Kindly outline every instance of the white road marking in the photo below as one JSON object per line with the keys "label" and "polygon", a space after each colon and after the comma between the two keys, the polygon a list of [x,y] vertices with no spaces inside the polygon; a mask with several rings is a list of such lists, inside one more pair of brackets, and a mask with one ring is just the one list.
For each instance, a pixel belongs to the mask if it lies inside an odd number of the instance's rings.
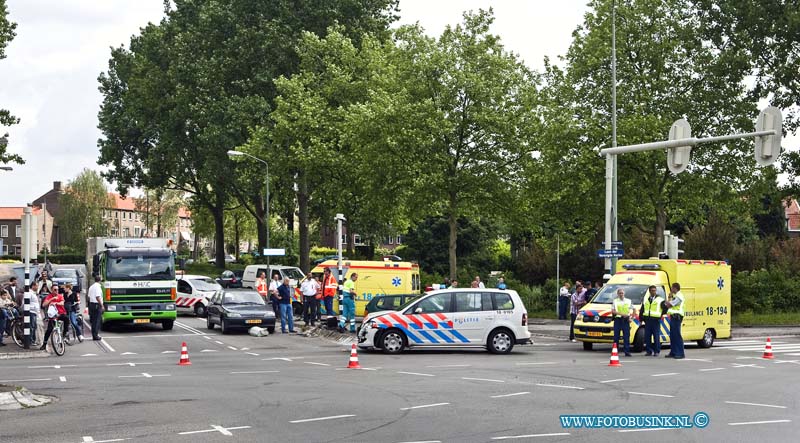
{"label": "white road marking", "polygon": [[231,346],[227,346],[227,348],[232,350],[236,351],[239,350],[235,347]]}
{"label": "white road marking", "polygon": [[193,327],[183,323],[179,322],[176,321],[174,324],[180,327],[185,330],[189,331],[195,335],[205,335],[203,332]]}
{"label": "white road marking", "polygon": [[800,353],[789,353],[786,355],[793,356],[800,356]]}
{"label": "white road marking", "polygon": [[557,364],[557,362],[520,362],[515,364],[519,366],[536,365],[548,365]]}
{"label": "white road marking", "polygon": [[276,357],[278,358],[266,358],[261,360],[264,361],[280,360],[284,361],[291,362],[294,360],[290,358],[280,357]]}
{"label": "white road marking", "polygon": [[88,354],[84,354],[80,356],[83,357],[97,356],[97,354],[89,353]]}
{"label": "white road marking", "polygon": [[463,380],[479,381],[483,381],[499,383],[505,383],[505,381],[503,380],[492,379],[476,378],[466,377],[462,377]]}
{"label": "white road marking", "polygon": [[149,365],[153,363],[147,362],[136,363],[130,362],[125,362],[127,363],[122,363],[106,364],[106,366],[127,366],[134,367],[138,365]]}
{"label": "white road marking", "polygon": [[622,381],[626,381],[631,380],[627,378],[623,378],[621,379],[616,379],[601,381],[598,382],[601,383],[612,383]]}
{"label": "white road marking", "polygon": [[112,353],[117,351],[111,346],[110,346],[106,340],[106,338],[102,338],[98,343],[99,343],[101,347],[105,347],[107,351],[112,352]]}
{"label": "white road marking", "polygon": [[679,375],[679,373],[674,373],[675,372],[671,373],[665,373],[655,374],[651,374],[652,377],[657,377],[666,376]]}
{"label": "white road marking", "polygon": [[774,362],[775,364],[788,363],[796,364],[800,365],[800,360],[775,360]]}
{"label": "white road marking", "polygon": [[752,406],[756,406],[774,408],[786,409],[787,407],[786,406],[772,405],[765,404],[751,403],[743,402],[729,401],[725,401],[725,403],[730,404],[747,405]]}
{"label": "white road marking", "polygon": [[127,438],[116,439],[104,440],[95,440],[90,436],[83,436],[82,438],[82,442],[85,443],[107,443],[123,441],[128,440]]}
{"label": "white road marking", "polygon": [[632,392],[628,392],[628,394],[635,395],[649,396],[662,397],[669,398],[673,398],[675,397],[671,395],[657,394],[652,393]]}
{"label": "white road marking", "polygon": [[623,433],[632,432],[644,432],[653,431],[670,430],[670,429],[674,430],[676,428],[649,428],[645,429],[632,429],[618,430],[617,432]]}
{"label": "white road marking", "polygon": [[209,340],[211,340],[211,337],[207,336],[204,335],[203,338]]}
{"label": "white road marking", "polygon": [[62,382],[66,382],[67,380],[65,376],[60,376],[59,379]]}
{"label": "white road marking", "polygon": [[569,436],[571,433],[551,433],[547,434],[532,434],[513,436],[508,436],[494,437],[490,440],[497,440],[518,439],[522,439],[538,437],[564,436]]}
{"label": "white road marking", "polygon": [[530,394],[530,392],[519,392],[515,393],[499,395],[495,395],[490,397],[491,398],[503,398],[517,396]]}
{"label": "white road marking", "polygon": [[251,349],[248,347],[243,347],[238,350],[244,351],[247,351]]}
{"label": "white road marking", "polygon": [[402,443],[441,443],[441,441],[439,440],[429,440],[425,441],[419,441],[403,442],[399,442]]}
{"label": "white road marking", "polygon": [[157,374],[141,373],[141,375],[130,375],[118,376],[118,378],[144,378],[163,377],[168,377],[172,375],[168,374]]}
{"label": "white road marking", "polygon": [[[191,334],[156,334],[146,333],[140,334],[132,333],[130,334],[104,337],[104,339],[113,340],[143,339],[158,338],[169,337],[173,338],[180,337],[194,337],[199,335],[195,333]],[[207,334],[203,334],[204,336]]]}
{"label": "white road marking", "polygon": [[584,388],[582,387],[564,385],[544,384],[537,383],[536,386],[545,387],[562,388],[567,389],[584,390]]}
{"label": "white road marking", "polygon": [[137,355],[137,353],[131,352],[123,352],[125,353],[121,353],[120,356],[131,355]]}
{"label": "white road marking", "polygon": [[208,349],[204,349],[199,352],[203,353],[214,352],[218,352],[218,350]]}
{"label": "white road marking", "polygon": [[771,420],[767,421],[764,421],[746,422],[728,423],[728,425],[735,426],[743,425],[762,424],[783,423],[788,423],[792,421],[790,420]]}
{"label": "white road marking", "polygon": [[334,370],[339,371],[356,370],[375,371],[382,368],[379,367],[375,368],[359,367],[361,368],[349,368],[345,367],[343,368],[337,368]]}
{"label": "white road marking", "polygon": [[265,370],[263,371],[246,371],[230,372],[230,374],[254,374],[273,373],[277,373],[280,371],[274,370]]}
{"label": "white road marking", "polygon": [[763,369],[765,367],[754,364],[747,364],[749,365],[741,364],[734,363],[732,364],[734,368],[739,368],[748,367],[759,368]]}
{"label": "white road marking", "polygon": [[716,368],[712,368],[700,369],[699,371],[703,372],[712,371],[714,371],[723,370],[727,368],[723,368],[720,367]]}
{"label": "white road marking", "polygon": [[222,345],[224,345],[224,343],[220,341],[215,340],[215,343]]}
{"label": "white road marking", "polygon": [[302,423],[318,421],[338,419],[343,418],[355,417],[356,415],[351,414],[348,414],[344,415],[340,415],[324,417],[315,418],[307,419],[295,420],[288,422],[294,424],[298,423]]}
{"label": "white road marking", "polygon": [[445,368],[464,367],[469,367],[472,365],[468,364],[450,364],[448,365],[440,365],[426,366],[426,368]]}
{"label": "white road marking", "polygon": [[250,355],[254,356],[258,356],[261,354],[250,352],[246,352],[244,353]]}
{"label": "white road marking", "polygon": [[400,410],[410,410],[426,408],[442,406],[451,404],[446,402],[444,403],[439,403],[423,405],[408,407],[404,408],[400,408]]}
{"label": "white road marking", "polygon": [[423,376],[430,377],[435,377],[435,375],[433,374],[420,373],[414,372],[409,372],[399,371],[396,373],[400,374],[411,375]]}
{"label": "white road marking", "polygon": [[306,361],[308,362],[303,362],[303,363],[311,365],[326,366],[331,366],[331,365],[326,363],[310,362]]}
{"label": "white road marking", "polygon": [[69,367],[76,367],[76,365],[55,365],[51,366],[30,366],[27,368],[32,369],[43,369],[48,368],[59,369]]}
{"label": "white road marking", "polygon": [[713,360],[705,359],[685,358],[683,359],[678,359],[681,361],[698,361],[702,362],[711,363],[712,361]]}
{"label": "white road marking", "polygon": [[25,382],[44,381],[49,381],[53,380],[49,378],[44,378],[42,379],[28,379],[8,380],[0,380],[0,383],[21,382]]}
{"label": "white road marking", "polygon": [[177,351],[168,351],[170,350],[161,352],[162,354],[166,354],[177,353]]}
{"label": "white road marking", "polygon": [[234,435],[229,431],[233,430],[246,429],[252,428],[250,426],[246,426],[232,427],[228,428],[217,425],[211,424],[212,429],[195,431],[180,432],[178,435],[187,435],[200,433],[215,432],[219,432],[223,435],[230,436]]}

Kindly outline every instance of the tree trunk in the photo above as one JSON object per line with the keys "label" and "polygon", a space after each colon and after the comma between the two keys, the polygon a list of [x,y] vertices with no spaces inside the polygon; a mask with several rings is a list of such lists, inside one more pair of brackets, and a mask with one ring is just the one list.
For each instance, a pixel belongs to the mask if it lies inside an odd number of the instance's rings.
{"label": "tree trunk", "polygon": [[240,255],[240,235],[239,218],[238,214],[234,219],[234,231],[235,239],[234,250],[235,256],[238,262]]}
{"label": "tree trunk", "polygon": [[298,190],[297,196],[298,204],[299,230],[299,265],[302,271],[306,274],[310,269],[310,264],[309,255],[310,251],[309,234],[309,212],[308,207],[309,199],[307,179],[304,173],[301,173],[299,177]]}
{"label": "tree trunk", "polygon": [[666,252],[663,243],[663,237],[666,224],[666,212],[663,204],[659,203],[655,205],[655,211],[656,219],[654,227],[654,237],[653,256],[657,257],[659,252]]}
{"label": "tree trunk", "polygon": [[456,254],[457,236],[457,198],[455,192],[450,191],[450,193],[448,226],[449,224],[449,242],[448,246],[450,279],[452,280],[457,279],[457,258]]}
{"label": "tree trunk", "polygon": [[208,206],[214,220],[215,228],[215,262],[217,267],[224,268],[225,264],[224,222],[224,214],[223,209],[224,205],[222,197],[218,192],[216,195],[216,205],[212,206]]}

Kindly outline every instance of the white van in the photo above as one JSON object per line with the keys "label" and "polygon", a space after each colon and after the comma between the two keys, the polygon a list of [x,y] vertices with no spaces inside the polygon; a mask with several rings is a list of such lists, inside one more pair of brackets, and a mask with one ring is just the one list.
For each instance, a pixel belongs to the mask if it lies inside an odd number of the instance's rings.
{"label": "white van", "polygon": [[290,284],[292,287],[296,287],[298,282],[304,278],[304,275],[300,268],[291,266],[273,265],[259,264],[257,265],[249,265],[245,268],[242,279],[242,286],[245,288],[256,289],[255,284],[256,278],[263,272],[268,280],[270,280],[272,275],[276,273],[280,276],[281,283],[286,276],[290,279]]}
{"label": "white van", "polygon": [[199,317],[205,317],[207,314],[207,309],[209,305],[209,299],[218,291],[222,289],[221,285],[214,280],[206,276],[196,275],[179,275],[176,276],[177,282],[176,306],[179,312],[184,312],[188,311],[193,312]]}
{"label": "white van", "polygon": [[512,290],[465,288],[432,291],[412,300],[397,310],[371,313],[364,319],[358,334],[358,347],[366,349],[381,349],[387,353],[398,353],[407,348],[418,347],[442,347],[483,346],[490,352],[498,354],[510,353],[515,344],[527,344],[531,342],[531,336],[527,324],[527,311],[517,292]]}

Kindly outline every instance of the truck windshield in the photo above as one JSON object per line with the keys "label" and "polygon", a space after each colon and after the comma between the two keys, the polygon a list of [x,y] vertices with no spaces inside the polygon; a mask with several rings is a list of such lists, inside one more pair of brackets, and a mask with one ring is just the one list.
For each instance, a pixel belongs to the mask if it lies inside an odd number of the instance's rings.
{"label": "truck windshield", "polygon": [[153,256],[139,255],[136,256],[109,257],[107,262],[106,277],[109,280],[175,280],[174,267],[174,259],[170,256]]}
{"label": "truck windshield", "polygon": [[[616,295],[618,289],[621,288],[625,291],[625,297],[631,300],[633,305],[640,305],[648,291],[649,285],[633,284],[607,284],[597,293],[591,302],[601,304],[611,304]],[[665,295],[664,290],[662,286],[657,286],[657,294],[663,298]]]}

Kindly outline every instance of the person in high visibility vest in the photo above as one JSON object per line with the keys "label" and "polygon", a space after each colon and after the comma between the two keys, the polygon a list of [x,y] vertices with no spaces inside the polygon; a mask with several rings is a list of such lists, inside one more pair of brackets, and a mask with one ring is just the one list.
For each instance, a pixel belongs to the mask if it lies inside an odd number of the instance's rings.
{"label": "person in high visibility vest", "polygon": [[625,291],[621,288],[617,290],[617,298],[613,300],[612,310],[612,314],[614,317],[614,343],[618,343],[620,332],[621,331],[623,335],[624,348],[624,355],[630,357],[630,315],[635,313],[633,309],[631,300],[625,297]]}
{"label": "person in high visibility vest", "polygon": [[355,298],[356,294],[355,283],[358,277],[357,273],[352,273],[350,277],[343,285],[343,298],[342,302],[343,310],[343,316],[339,323],[340,330],[344,330],[346,324],[349,322],[349,329],[351,333],[356,332],[355,325]]}
{"label": "person in high visibility vest", "polygon": [[333,301],[337,294],[338,288],[338,282],[333,276],[329,268],[325,268],[323,279],[323,292],[325,312],[328,317],[337,316],[333,309]]}
{"label": "person in high visibility vest", "polygon": [[681,359],[685,358],[684,348],[684,344],[681,332],[682,321],[684,316],[684,303],[685,299],[680,290],[680,284],[676,282],[672,284],[671,291],[665,304],[668,309],[667,313],[670,319],[670,351],[666,358],[670,358]]}
{"label": "person in high visibility vest", "polygon": [[651,285],[648,289],[648,295],[644,300],[642,306],[642,318],[645,323],[644,343],[646,350],[646,356],[652,356],[659,357],[661,347],[660,338],[660,324],[662,313],[662,305],[664,302],[664,298],[658,295],[656,285]]}
{"label": "person in high visibility vest", "polygon": [[268,284],[263,270],[256,279],[255,283],[257,292],[263,297],[265,301],[268,300],[269,295],[268,288]]}

